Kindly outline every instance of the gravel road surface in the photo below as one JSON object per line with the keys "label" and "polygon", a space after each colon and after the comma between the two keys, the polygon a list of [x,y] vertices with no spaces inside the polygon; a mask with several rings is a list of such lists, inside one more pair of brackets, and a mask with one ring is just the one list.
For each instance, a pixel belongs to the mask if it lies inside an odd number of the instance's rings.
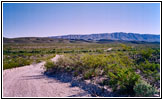
{"label": "gravel road surface", "polygon": [[[70,83],[65,83],[53,78],[50,78],[45,75],[44,74],[44,66],[45,62],[41,62],[41,63],[29,65],[27,66],[15,68],[11,69],[3,70],[3,97],[71,97],[75,96],[80,97],[89,97],[90,95],[88,92],[78,87],[72,87],[71,88]],[[57,55],[51,60],[55,61],[61,56],[59,55]]]}

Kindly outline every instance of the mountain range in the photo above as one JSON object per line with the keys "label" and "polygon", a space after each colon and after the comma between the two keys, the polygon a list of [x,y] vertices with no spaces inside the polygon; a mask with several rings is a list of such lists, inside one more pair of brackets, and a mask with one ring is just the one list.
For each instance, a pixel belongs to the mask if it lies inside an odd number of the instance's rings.
{"label": "mountain range", "polygon": [[104,33],[96,34],[80,35],[68,35],[56,36],[52,36],[49,38],[62,39],[71,39],[69,40],[73,39],[77,40],[75,39],[84,40],[92,40],[96,41],[103,40],[116,40],[131,41],[138,41],[153,42],[160,42],[160,35],[148,34],[144,34],[132,33],[116,32],[114,33]]}

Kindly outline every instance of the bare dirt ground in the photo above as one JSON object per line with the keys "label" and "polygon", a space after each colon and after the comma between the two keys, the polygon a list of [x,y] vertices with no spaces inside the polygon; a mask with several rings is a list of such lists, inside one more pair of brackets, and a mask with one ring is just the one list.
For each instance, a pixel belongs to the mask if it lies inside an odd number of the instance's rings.
{"label": "bare dirt ground", "polygon": [[[62,81],[64,80],[61,81],[62,76],[57,77],[56,75],[55,78],[52,78],[44,74],[44,70],[45,70],[43,66],[46,63],[44,62],[40,62],[42,63],[34,64],[27,66],[17,68],[9,69],[3,71],[3,97],[90,97],[91,95],[89,92],[84,89],[80,88],[80,86],[76,85],[72,86],[71,82],[67,81],[68,82]],[[57,55],[51,60],[55,61],[61,56]],[[65,79],[65,78],[66,77],[62,78]]]}

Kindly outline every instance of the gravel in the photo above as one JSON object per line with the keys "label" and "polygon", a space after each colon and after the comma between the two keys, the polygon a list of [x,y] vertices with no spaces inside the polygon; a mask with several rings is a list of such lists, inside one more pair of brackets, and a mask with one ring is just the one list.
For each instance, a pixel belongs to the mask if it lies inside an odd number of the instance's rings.
{"label": "gravel", "polygon": [[[91,95],[91,94],[78,86],[72,86],[71,82],[63,82],[56,78],[52,78],[44,74],[45,68],[44,70],[44,66],[45,62],[41,62],[41,63],[29,65],[30,66],[25,66],[11,69],[3,70],[3,97],[90,97]],[[57,55],[55,56],[57,57],[52,58],[52,61],[55,61],[61,56]]]}

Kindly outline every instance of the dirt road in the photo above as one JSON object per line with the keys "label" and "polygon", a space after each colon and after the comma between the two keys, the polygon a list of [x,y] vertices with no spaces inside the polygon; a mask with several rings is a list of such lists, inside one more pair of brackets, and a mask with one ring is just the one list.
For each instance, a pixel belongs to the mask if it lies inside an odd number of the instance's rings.
{"label": "dirt road", "polygon": [[[78,87],[72,87],[70,83],[62,82],[56,79],[47,77],[43,72],[44,72],[44,67],[42,66],[46,63],[44,62],[40,62],[42,63],[34,64],[27,66],[17,68],[9,69],[3,71],[3,97],[69,97],[78,96],[78,97],[82,96],[86,97],[90,96],[90,94],[82,89]],[[55,61],[61,56],[57,55],[51,60]]]}

